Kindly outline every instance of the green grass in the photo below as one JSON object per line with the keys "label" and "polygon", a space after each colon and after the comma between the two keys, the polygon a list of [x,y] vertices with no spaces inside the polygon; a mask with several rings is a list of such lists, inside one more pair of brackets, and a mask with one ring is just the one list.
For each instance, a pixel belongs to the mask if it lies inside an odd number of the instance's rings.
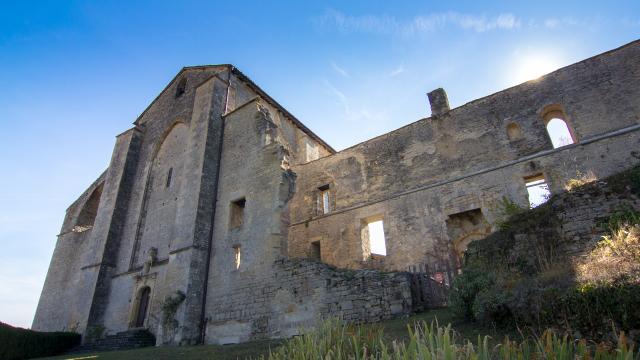
{"label": "green grass", "polygon": [[[46,359],[109,360],[149,360],[182,359],[187,360],[194,359],[213,359],[217,360],[236,359],[243,359],[249,357],[257,358],[262,355],[267,356],[270,349],[274,349],[283,343],[282,341],[273,340],[269,341],[258,341],[234,345],[169,346],[154,347],[132,350],[70,355],[54,357]],[[461,322],[455,319],[448,309],[444,309],[436,309],[406,317],[390,320],[381,323],[365,326],[382,326],[385,339],[390,341],[394,340],[409,341],[409,335],[407,325],[412,325],[419,320],[428,323],[435,321],[442,326],[449,324],[465,339],[475,342],[479,336],[488,335],[500,342],[508,334],[512,339],[521,337],[512,329],[505,330],[478,324]]]}
{"label": "green grass", "polygon": [[409,340],[409,334],[407,329],[407,325],[413,326],[414,322],[423,321],[429,324],[435,321],[441,326],[445,326],[451,324],[452,328],[464,339],[474,342],[477,341],[478,336],[490,336],[496,343],[501,342],[504,337],[508,335],[510,339],[519,339],[523,336],[518,332],[516,328],[498,328],[489,324],[474,323],[462,321],[454,317],[450,309],[447,308],[435,309],[413,315],[409,317],[395,319],[386,321],[381,323],[383,327],[385,340],[400,340],[405,341]]}
{"label": "green grass", "polygon": [[150,347],[140,349],[121,351],[115,351],[96,353],[78,354],[45,358],[43,359],[88,360],[158,360],[181,359],[185,360],[208,359],[222,360],[231,359],[243,359],[251,357],[258,357],[261,355],[268,355],[270,350],[280,345],[283,341],[273,340],[271,341],[257,341],[234,345],[209,345],[187,346],[172,346]]}

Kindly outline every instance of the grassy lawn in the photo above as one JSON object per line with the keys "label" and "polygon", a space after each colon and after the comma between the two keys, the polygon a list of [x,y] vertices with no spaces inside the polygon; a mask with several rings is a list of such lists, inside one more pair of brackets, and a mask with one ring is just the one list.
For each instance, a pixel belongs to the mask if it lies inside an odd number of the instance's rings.
{"label": "grassy lawn", "polygon": [[[282,341],[273,340],[271,341],[259,341],[235,345],[209,345],[174,347],[170,346],[152,347],[134,350],[106,352],[93,354],[71,355],[55,357],[46,359],[109,360],[121,359],[126,360],[137,360],[192,359],[214,359],[218,360],[235,359],[242,359],[252,357],[256,358],[262,355],[267,355],[270,349],[277,347]],[[488,335],[499,341],[507,334],[513,339],[519,339],[520,337],[515,330],[506,330],[470,323],[461,322],[455,319],[448,309],[436,309],[408,317],[400,318],[369,326],[377,326],[382,325],[385,337],[389,340],[406,340],[408,336],[407,325],[422,320],[428,322],[437,321],[441,326],[451,323],[453,328],[465,338],[476,342],[478,335]]]}
{"label": "grassy lawn", "polygon": [[47,358],[42,359],[93,360],[159,360],[182,359],[186,360],[207,359],[213,359],[217,360],[255,358],[261,355],[268,355],[269,349],[277,347],[282,341],[259,341],[233,345],[210,345],[188,346],[172,346],[150,347],[132,350],[69,355]]}

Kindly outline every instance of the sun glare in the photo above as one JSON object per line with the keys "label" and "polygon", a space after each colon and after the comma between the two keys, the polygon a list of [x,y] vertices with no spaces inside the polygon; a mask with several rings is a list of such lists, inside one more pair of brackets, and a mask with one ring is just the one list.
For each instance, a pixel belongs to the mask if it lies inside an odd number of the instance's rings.
{"label": "sun glare", "polygon": [[522,56],[515,60],[513,79],[515,83],[520,83],[539,78],[539,77],[555,70],[559,67],[558,62],[554,59],[548,56],[532,55]]}

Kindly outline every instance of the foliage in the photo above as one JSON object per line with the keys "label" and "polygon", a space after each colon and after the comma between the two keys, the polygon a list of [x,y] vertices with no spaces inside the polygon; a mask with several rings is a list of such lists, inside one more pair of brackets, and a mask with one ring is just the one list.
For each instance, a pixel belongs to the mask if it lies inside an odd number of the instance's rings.
{"label": "foliage", "polygon": [[481,268],[477,266],[468,266],[464,272],[454,279],[451,287],[449,305],[452,309],[454,313],[467,320],[475,320],[474,309],[474,303],[479,293],[483,290],[490,287],[495,283],[495,279],[491,276],[492,274],[485,271]]}
{"label": "foliage", "polygon": [[469,320],[502,324],[515,323],[539,329],[554,327],[577,331],[592,338],[607,339],[612,325],[623,330],[640,330],[640,282],[640,226],[616,225],[616,232],[605,236],[594,251],[576,266],[576,275],[571,274],[571,263],[556,262],[548,270],[528,273],[519,271],[515,268],[499,269],[481,261],[470,262],[463,270],[463,274],[456,278],[452,287],[450,304],[459,316]]}
{"label": "foliage", "polygon": [[640,212],[636,211],[633,208],[626,206],[610,215],[605,219],[600,222],[600,227],[611,235],[615,235],[622,227],[637,225],[640,225]]}
{"label": "foliage", "polygon": [[186,299],[186,295],[182,291],[178,290],[171,294],[170,296],[166,297],[162,305],[163,322],[165,326],[176,327],[178,324],[174,317],[180,304]]}
{"label": "foliage", "polygon": [[[640,213],[627,206],[616,211],[599,223],[599,228],[608,232],[591,253],[579,258],[566,256],[560,246],[561,235],[557,230],[562,224],[556,214],[564,208],[553,201],[521,213],[509,200],[503,199],[500,207],[503,213],[511,213],[506,224],[500,226],[501,230],[480,241],[470,244],[462,274],[454,283],[450,302],[461,318],[501,325],[510,324],[540,330],[550,327],[567,330],[593,339],[610,340],[615,328],[632,331],[635,338],[640,327],[640,314],[637,310],[640,306]],[[612,191],[615,196],[627,197],[640,180],[640,166],[604,180],[607,188],[594,185],[585,190],[588,194]],[[565,201],[564,206],[572,201]]]}
{"label": "foliage", "polygon": [[628,170],[615,175],[607,179],[609,186],[617,193],[621,193],[629,191],[637,196],[640,196],[640,165],[636,165],[636,166]]}
{"label": "foliage", "polygon": [[450,326],[442,327],[435,323],[418,322],[408,327],[409,337],[407,341],[394,341],[390,343],[385,341],[380,328],[368,328],[345,325],[336,320],[330,320],[321,325],[317,330],[290,340],[267,357],[271,360],[293,360],[330,359],[334,360],[395,359],[507,359],[624,359],[635,360],[640,359],[640,351],[636,351],[622,332],[618,337],[617,345],[612,348],[606,346],[589,344],[583,340],[575,341],[567,335],[561,336],[550,330],[545,331],[540,337],[515,341],[511,340],[507,337],[498,345],[492,346],[488,336],[478,338],[475,344],[467,340],[463,340]]}
{"label": "foliage", "polygon": [[20,359],[58,355],[80,344],[81,337],[79,334],[68,332],[39,332],[26,329],[12,327],[4,323],[0,323],[0,359],[4,359],[8,360],[15,359]]}
{"label": "foliage", "polygon": [[493,212],[496,219],[496,226],[501,230],[505,230],[509,229],[510,225],[509,221],[512,217],[516,215],[521,214],[527,210],[527,209],[514,202],[505,196],[503,196],[500,200],[495,203],[493,208]]}
{"label": "foliage", "polygon": [[345,325],[338,319],[329,319],[321,324],[316,330],[305,335],[294,337],[269,355],[269,359],[364,359],[379,355],[387,350],[383,340],[383,332],[381,327],[369,327]]}
{"label": "foliage", "polygon": [[612,281],[619,281],[640,282],[640,225],[622,225],[617,227],[610,235],[605,235],[594,250],[581,262],[576,267],[577,278],[580,282],[587,283],[594,283]]}
{"label": "foliage", "polygon": [[584,174],[579,171],[576,172],[576,177],[568,180],[565,185],[565,190],[570,192],[576,190],[576,189],[592,182],[597,181],[597,177],[595,175],[592,171],[588,171],[588,172]]}

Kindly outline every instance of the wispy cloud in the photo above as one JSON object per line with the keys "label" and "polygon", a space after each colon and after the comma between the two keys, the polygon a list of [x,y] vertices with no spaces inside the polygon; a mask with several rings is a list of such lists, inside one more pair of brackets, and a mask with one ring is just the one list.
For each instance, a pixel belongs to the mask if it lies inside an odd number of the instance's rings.
{"label": "wispy cloud", "polygon": [[545,19],[543,23],[544,27],[548,28],[549,29],[554,29],[562,27],[573,26],[579,25],[583,22],[581,21],[571,17],[565,17],[561,18],[549,18]]}
{"label": "wispy cloud", "polygon": [[373,112],[364,107],[359,108],[361,109],[355,110],[352,107],[351,102],[347,96],[329,81],[325,79],[324,84],[331,94],[335,96],[342,107],[344,119],[351,122],[359,122],[363,120],[371,120],[373,117]]}
{"label": "wispy cloud", "polygon": [[349,79],[350,75],[346,70],[339,66],[333,61],[331,61],[330,64],[333,69],[339,74]]}
{"label": "wispy cloud", "polygon": [[393,16],[381,15],[371,15],[351,16],[335,10],[328,10],[324,15],[314,19],[315,24],[321,29],[336,30],[344,33],[359,32],[409,35],[414,34],[431,32],[453,26],[465,30],[469,30],[477,32],[484,32],[492,30],[509,30],[519,28],[521,24],[521,20],[511,13],[505,13],[494,16],[464,14],[455,12],[435,13],[417,16],[407,20],[400,20]]}
{"label": "wispy cloud", "polygon": [[401,65],[396,68],[392,70],[387,74],[389,77],[393,77],[398,75],[404,72],[405,72],[404,66],[402,65]]}

